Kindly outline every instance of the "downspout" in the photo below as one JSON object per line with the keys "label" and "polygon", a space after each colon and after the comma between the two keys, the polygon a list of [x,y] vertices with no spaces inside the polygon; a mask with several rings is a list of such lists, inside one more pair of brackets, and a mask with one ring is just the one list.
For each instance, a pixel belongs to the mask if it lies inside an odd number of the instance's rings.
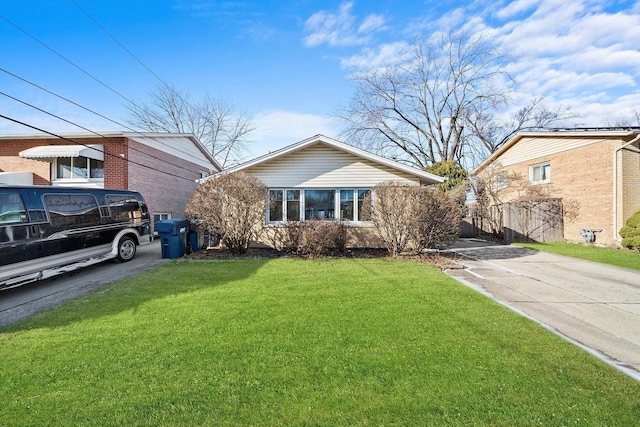
{"label": "downspout", "polygon": [[618,180],[617,176],[618,170],[618,165],[617,158],[618,152],[622,150],[628,146],[640,140],[640,132],[635,138],[614,150],[613,157],[613,223],[613,231],[614,237],[617,242],[621,241],[619,234],[617,213],[618,193]]}

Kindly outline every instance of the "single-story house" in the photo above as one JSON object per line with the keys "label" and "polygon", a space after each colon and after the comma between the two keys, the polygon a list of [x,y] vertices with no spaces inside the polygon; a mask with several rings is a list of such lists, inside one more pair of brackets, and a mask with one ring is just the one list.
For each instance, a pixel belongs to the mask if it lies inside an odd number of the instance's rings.
{"label": "single-story house", "polygon": [[223,173],[242,171],[258,178],[268,187],[268,201],[264,221],[265,227],[276,228],[290,222],[310,220],[340,220],[348,226],[347,246],[365,247],[382,246],[375,236],[372,223],[361,218],[361,210],[364,199],[375,185],[389,180],[417,185],[428,185],[443,182],[444,178],[365,151],[322,135],[317,135],[226,170]]}
{"label": "single-story house", "polygon": [[[518,133],[500,149],[494,153],[471,173],[472,176],[493,179],[494,189],[514,190],[515,183],[509,181],[509,177],[520,176],[530,187],[545,190],[549,197],[560,199],[566,204],[571,204],[577,212],[575,216],[564,221],[564,239],[568,241],[584,242],[584,230],[595,230],[596,242],[615,246],[620,240],[619,231],[631,215],[640,210],[640,128],[581,128],[577,129],[561,129]],[[501,201],[508,202],[517,196],[515,191],[505,191]]]}
{"label": "single-story house", "polygon": [[76,133],[62,134],[55,137],[43,134],[0,135],[0,184],[46,185],[122,189],[137,191],[143,195],[154,218],[154,222],[163,219],[184,217],[184,210],[197,185],[197,180],[220,171],[221,167],[202,144],[192,134],[138,133],[109,132],[98,135],[87,133]]}

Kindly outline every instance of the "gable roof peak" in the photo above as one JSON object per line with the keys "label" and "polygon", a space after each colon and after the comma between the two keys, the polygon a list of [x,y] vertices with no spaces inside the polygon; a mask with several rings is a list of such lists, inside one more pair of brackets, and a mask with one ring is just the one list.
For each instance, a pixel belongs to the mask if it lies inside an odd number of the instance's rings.
{"label": "gable roof peak", "polygon": [[[445,178],[398,162],[369,152],[367,151],[339,141],[321,134],[317,134],[311,137],[248,161],[220,172],[230,173],[247,169],[256,165],[261,164],[297,151],[318,143],[327,145],[335,149],[349,153],[358,157],[408,173],[434,183],[444,182]],[[203,178],[201,182],[206,180],[216,175],[212,175],[211,177]]]}

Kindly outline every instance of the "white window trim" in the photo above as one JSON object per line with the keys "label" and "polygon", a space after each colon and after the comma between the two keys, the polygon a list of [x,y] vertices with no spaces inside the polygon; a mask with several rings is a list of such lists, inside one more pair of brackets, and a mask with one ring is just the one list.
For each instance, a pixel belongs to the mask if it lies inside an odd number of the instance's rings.
{"label": "white window trim", "polygon": [[[104,183],[104,177],[100,178],[85,178],[81,177],[63,178],[58,177],[58,162],[59,156],[51,163],[51,179],[52,183],[69,183],[67,184],[76,183]],[[96,161],[96,159],[86,157],[87,161],[87,174],[90,174],[91,166],[91,162]],[[76,158],[75,157],[71,157],[72,166]],[[103,176],[104,174],[104,162],[103,164]],[[73,171],[73,165],[72,168]]]}
{"label": "white window trim", "polygon": [[[287,201],[286,192],[292,190],[300,191],[299,208],[300,216],[297,222],[307,221],[304,218],[306,208],[305,205],[305,191],[308,190],[334,191],[334,206],[335,218],[326,220],[331,221],[340,222],[352,226],[370,226],[373,221],[360,221],[358,218],[358,190],[367,190],[371,191],[371,188],[354,187],[322,188],[301,188],[275,187],[268,189],[266,198],[265,223],[268,226],[283,226],[290,222],[286,218],[287,207],[286,205]],[[354,220],[341,220],[340,215],[340,190],[353,190],[354,216]],[[270,200],[269,191],[283,191],[282,209],[283,219],[279,221],[271,221],[270,217]]]}
{"label": "white window trim", "polygon": [[[546,184],[551,182],[551,162],[549,161],[545,161],[547,162],[544,162],[529,166],[529,182],[533,184]],[[537,180],[539,181],[534,180],[534,170],[537,168],[541,168],[545,166],[548,166],[548,171],[547,178],[544,180]]]}

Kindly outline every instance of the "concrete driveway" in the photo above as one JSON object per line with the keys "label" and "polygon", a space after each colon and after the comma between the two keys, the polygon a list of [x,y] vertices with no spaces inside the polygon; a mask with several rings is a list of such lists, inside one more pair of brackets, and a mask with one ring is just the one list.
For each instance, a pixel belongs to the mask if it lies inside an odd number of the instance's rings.
{"label": "concrete driveway", "polygon": [[462,239],[445,251],[453,254],[464,269],[448,269],[445,273],[492,297],[499,302],[531,318],[544,326],[586,349],[634,378],[640,380],[640,271],[627,269],[511,246],[498,244],[477,239]]}
{"label": "concrete driveway", "polygon": [[0,291],[0,327],[6,326],[85,294],[127,277],[168,261],[161,258],[162,253],[159,239],[149,244],[139,247],[136,255],[131,261],[124,263],[116,263],[108,261],[69,273],[62,274],[46,280],[30,283],[14,289]]}

